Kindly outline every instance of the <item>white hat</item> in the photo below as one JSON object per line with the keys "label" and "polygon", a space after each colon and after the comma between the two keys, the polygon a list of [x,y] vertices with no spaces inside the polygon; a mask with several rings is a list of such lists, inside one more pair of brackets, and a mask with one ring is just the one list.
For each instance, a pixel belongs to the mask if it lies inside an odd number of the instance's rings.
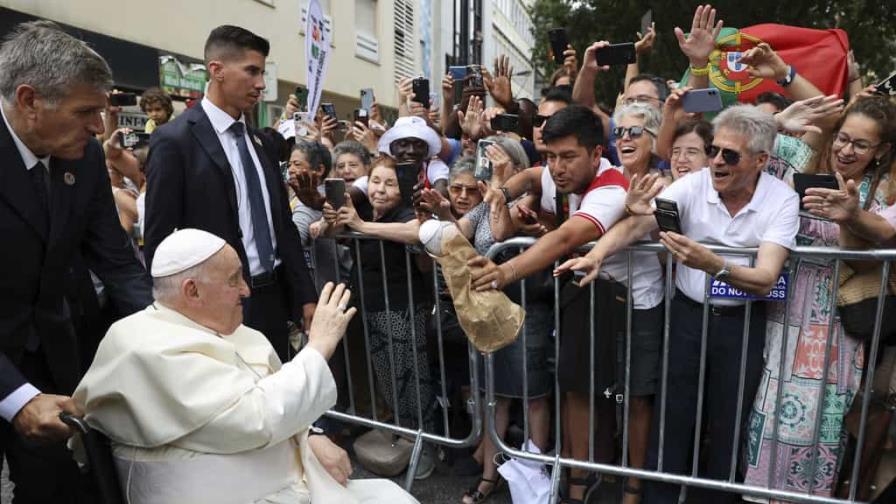
{"label": "white hat", "polygon": [[378,143],[378,149],[381,153],[392,155],[390,146],[394,141],[405,138],[416,138],[425,141],[430,149],[427,158],[435,157],[441,150],[441,141],[439,136],[422,118],[415,116],[407,116],[398,118],[394,125],[383,134]]}
{"label": "white hat", "polygon": [[157,248],[152,262],[151,275],[155,278],[170,276],[184,271],[200,264],[222,249],[226,244],[225,240],[211,233],[196,229],[181,229],[173,232],[162,241]]}

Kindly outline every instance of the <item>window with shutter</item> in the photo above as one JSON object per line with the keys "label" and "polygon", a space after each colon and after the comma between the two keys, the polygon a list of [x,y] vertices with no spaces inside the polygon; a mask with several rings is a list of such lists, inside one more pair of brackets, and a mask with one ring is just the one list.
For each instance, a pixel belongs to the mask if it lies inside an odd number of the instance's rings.
{"label": "window with shutter", "polygon": [[395,0],[394,5],[394,49],[395,65],[394,74],[396,81],[406,77],[413,77],[417,75],[416,64],[416,41],[414,2],[407,0]]}

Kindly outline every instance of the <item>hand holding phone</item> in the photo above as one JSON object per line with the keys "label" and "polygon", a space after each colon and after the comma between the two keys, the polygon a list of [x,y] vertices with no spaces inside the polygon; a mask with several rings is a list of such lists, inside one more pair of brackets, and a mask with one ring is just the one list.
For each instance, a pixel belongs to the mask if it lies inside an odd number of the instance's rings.
{"label": "hand holding phone", "polygon": [[814,174],[794,173],[793,177],[794,187],[800,199],[800,210],[805,210],[803,199],[806,195],[806,190],[810,188],[821,188],[835,190],[839,189],[839,185],[835,175],[829,174]]}
{"label": "hand holding phone", "polygon": [[396,172],[401,199],[404,206],[412,209],[414,192],[419,180],[421,168],[419,164],[412,162],[396,163]]}
{"label": "hand holding phone", "polygon": [[372,109],[374,101],[374,96],[372,88],[365,88],[360,90],[360,96],[361,106],[360,108],[370,112]]}
{"label": "hand holding phone", "polygon": [[474,179],[482,181],[487,181],[491,180],[493,172],[493,166],[492,162],[487,155],[487,147],[494,144],[494,142],[489,140],[479,140],[477,146],[475,170],[474,171]]}
{"label": "hand holding phone", "polygon": [[428,79],[421,77],[419,77],[412,80],[412,101],[423,104],[424,108],[429,109],[430,107],[430,88]]}
{"label": "hand holding phone", "polygon": [[369,114],[368,110],[363,108],[359,109],[355,109],[353,117],[354,122],[359,122],[363,123],[367,127],[369,127]]}
{"label": "hand holding phone", "polygon": [[599,66],[628,65],[636,62],[636,54],[634,42],[613,44],[600,48],[595,51],[595,55],[596,61]]}
{"label": "hand holding phone", "polygon": [[345,180],[341,178],[327,178],[325,181],[325,197],[327,202],[332,206],[334,210],[339,210],[345,203],[345,193],[346,191]]}
{"label": "hand holding phone", "polygon": [[660,198],[655,198],[656,208],[654,214],[660,230],[666,232],[673,232],[679,234],[683,234],[681,228],[679,212],[677,206],[677,201]]}
{"label": "hand holding phone", "polygon": [[569,47],[568,37],[565,28],[557,28],[549,30],[548,34],[551,52],[555,63],[562,66],[564,62],[564,51]]}

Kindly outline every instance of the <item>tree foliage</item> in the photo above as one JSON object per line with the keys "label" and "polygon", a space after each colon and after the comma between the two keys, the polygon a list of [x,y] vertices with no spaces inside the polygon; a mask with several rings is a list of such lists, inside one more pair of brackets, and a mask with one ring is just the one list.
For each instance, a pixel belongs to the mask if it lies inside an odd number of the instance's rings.
{"label": "tree foliage", "polygon": [[[533,50],[533,60],[544,75],[550,75],[557,67],[547,56],[549,47],[547,31],[555,27],[566,27],[571,43],[578,53],[580,64],[585,49],[594,41],[607,40],[613,43],[635,41],[640,27],[640,19],[648,9],[652,9],[657,32],[657,39],[651,54],[640,61],[641,71],[657,74],[665,78],[680,78],[688,63],[680,51],[672,29],[677,26],[688,32],[698,2],[689,0],[535,0],[530,10],[536,44]],[[896,3],[889,0],[721,0],[712,3],[726,26],[740,28],[765,23],[774,23],[820,29],[841,28],[847,32],[851,46],[868,83],[876,82],[896,70]],[[599,78],[597,83],[599,100],[611,104],[617,93],[621,92],[624,67],[611,69],[610,77]]]}

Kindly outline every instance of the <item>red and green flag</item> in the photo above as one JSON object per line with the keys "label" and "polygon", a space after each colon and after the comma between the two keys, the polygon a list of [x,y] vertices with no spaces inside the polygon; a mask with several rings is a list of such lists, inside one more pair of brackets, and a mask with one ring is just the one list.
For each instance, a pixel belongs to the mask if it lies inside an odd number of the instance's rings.
{"label": "red and green flag", "polygon": [[[774,24],[762,24],[739,29],[726,27],[722,29],[716,41],[716,48],[710,56],[710,85],[720,90],[724,106],[739,102],[753,102],[758,95],[768,91],[783,93],[783,89],[774,81],[751,77],[747,72],[747,66],[737,62],[743,53],[765,41],[780,55],[783,60],[794,67],[796,71],[827,95],[842,95],[847,86],[848,73],[847,66],[848,40],[846,32],[840,29],[821,30]],[[688,76],[686,72],[681,82],[686,83]]]}

